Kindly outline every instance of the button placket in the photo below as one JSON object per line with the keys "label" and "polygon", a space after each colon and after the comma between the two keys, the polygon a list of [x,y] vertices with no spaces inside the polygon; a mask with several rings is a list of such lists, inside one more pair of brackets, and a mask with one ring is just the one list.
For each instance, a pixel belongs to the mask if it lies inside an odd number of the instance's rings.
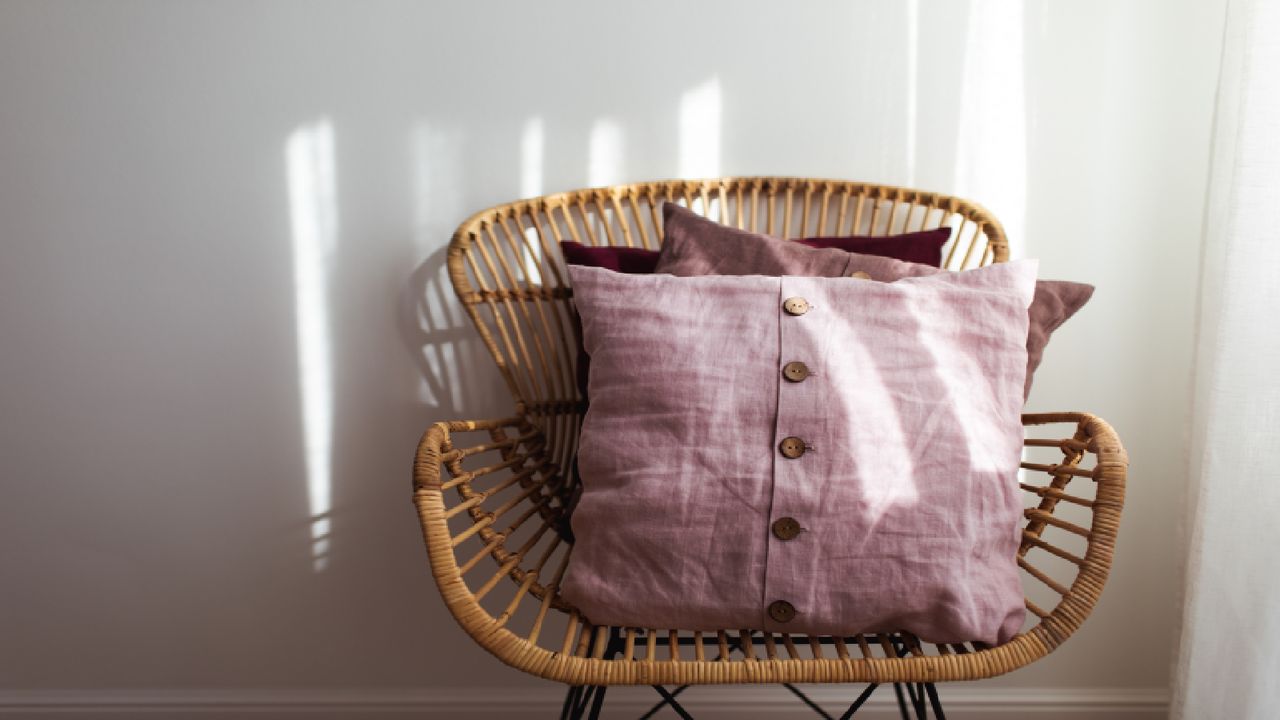
{"label": "button placket", "polygon": [[777,379],[779,404],[775,429],[775,454],[772,513],[766,531],[770,548],[765,567],[765,586],[762,601],[766,621],[779,630],[786,624],[794,625],[806,610],[796,605],[812,601],[810,584],[815,579],[814,566],[820,560],[821,546],[805,539],[808,535],[806,519],[812,517],[820,470],[825,463],[814,455],[815,446],[821,444],[819,434],[826,430],[821,422],[822,388],[814,384],[821,374],[822,331],[826,323],[822,308],[830,301],[823,299],[820,283],[810,278],[784,277],[782,283],[779,338],[782,351]]}

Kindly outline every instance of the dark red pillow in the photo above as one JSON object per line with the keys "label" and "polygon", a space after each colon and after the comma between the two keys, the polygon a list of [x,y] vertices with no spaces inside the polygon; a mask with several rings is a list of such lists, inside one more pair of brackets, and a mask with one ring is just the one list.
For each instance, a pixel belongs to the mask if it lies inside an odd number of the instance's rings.
{"label": "dark red pillow", "polygon": [[652,274],[658,261],[659,251],[630,247],[604,246],[589,246],[573,241],[561,241],[562,252],[566,263],[583,266],[597,267],[630,274]]}
{"label": "dark red pillow", "polygon": [[[849,252],[887,257],[905,261],[938,266],[942,260],[941,249],[949,239],[951,228],[944,227],[935,229],[897,235],[876,237],[858,236],[801,238],[796,241],[811,247],[835,248]],[[658,261],[659,251],[639,248],[611,246],[587,246],[574,241],[561,241],[562,253],[567,264],[597,267],[630,274],[652,274]]]}

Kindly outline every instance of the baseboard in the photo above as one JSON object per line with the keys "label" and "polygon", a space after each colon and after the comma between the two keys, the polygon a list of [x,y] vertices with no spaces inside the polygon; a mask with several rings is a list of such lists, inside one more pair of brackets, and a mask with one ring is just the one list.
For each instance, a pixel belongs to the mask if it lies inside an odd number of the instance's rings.
{"label": "baseboard", "polygon": [[[132,717],[173,718],[197,717],[201,720],[275,719],[354,720],[370,717],[466,718],[480,720],[520,717],[558,718],[563,694],[563,686],[506,690],[493,687],[343,690],[200,690],[36,691],[0,690],[0,719],[32,718],[41,720]],[[1169,692],[1162,688],[985,688],[978,684],[939,685],[944,707],[950,720],[977,720],[981,718],[1032,718],[1036,720],[1149,720],[1168,717]],[[818,717],[783,688],[776,686],[713,686],[691,688],[679,698],[697,720],[744,720]],[[607,691],[604,718],[637,718],[659,699],[651,688],[617,687]],[[838,717],[861,686],[802,686],[813,699]],[[892,687],[880,687],[857,717],[872,720],[898,717]],[[675,717],[668,709],[654,717]]]}

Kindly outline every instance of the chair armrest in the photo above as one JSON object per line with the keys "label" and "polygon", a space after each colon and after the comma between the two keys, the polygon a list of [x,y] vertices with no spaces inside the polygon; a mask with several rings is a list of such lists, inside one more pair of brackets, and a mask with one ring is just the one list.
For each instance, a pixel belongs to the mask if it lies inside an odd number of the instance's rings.
{"label": "chair armrest", "polygon": [[520,429],[524,424],[524,419],[518,415],[499,419],[438,422],[429,427],[420,440],[414,462],[413,477],[415,488],[439,487],[441,483],[441,471],[444,463],[456,461],[485,450],[482,446],[459,450],[454,447],[453,435],[459,433],[486,431],[491,437],[502,431]]}
{"label": "chair armrest", "polygon": [[514,609],[526,595],[534,597],[546,608],[566,609],[556,593],[567,563],[569,545],[567,508],[572,489],[571,478],[551,459],[544,431],[523,414],[501,419],[434,423],[424,434],[418,446],[413,469],[414,496],[433,573],[446,602],[464,628],[472,633],[476,604],[487,595],[512,595],[510,583],[495,591],[503,577],[515,581]]}
{"label": "chair armrest", "polygon": [[[1098,601],[1109,574],[1115,550],[1127,479],[1128,457],[1116,431],[1100,417],[1081,412],[1024,414],[1023,423],[1027,431],[1021,488],[1033,496],[1025,512],[1018,563],[1027,575],[1027,607],[1041,622],[1028,634],[1039,634],[1051,649],[1064,641],[1082,624]],[[1046,434],[1051,426],[1071,423],[1076,427],[1071,437],[1062,437],[1062,430],[1052,433],[1059,437],[1034,437]]]}
{"label": "chair armrest", "polygon": [[1105,421],[1086,413],[1041,413],[1022,416],[1027,433],[1022,489],[1030,493],[1017,561],[1024,573],[1029,614],[1024,631],[1003,646],[989,647],[979,643],[932,645],[905,634],[873,634],[851,638],[795,637],[734,628],[702,632],[681,629],[596,627],[557,596],[572,542],[563,527],[573,483],[552,447],[569,447],[546,439],[572,437],[577,426],[570,421],[532,423],[524,414],[500,420],[440,423],[431,427],[420,442],[414,468],[415,498],[434,576],[450,613],[476,642],[507,664],[540,677],[573,684],[687,684],[763,682],[929,682],[976,679],[1007,673],[1050,654],[1086,620],[1100,596],[1110,569],[1123,501],[1128,460],[1117,434]]}

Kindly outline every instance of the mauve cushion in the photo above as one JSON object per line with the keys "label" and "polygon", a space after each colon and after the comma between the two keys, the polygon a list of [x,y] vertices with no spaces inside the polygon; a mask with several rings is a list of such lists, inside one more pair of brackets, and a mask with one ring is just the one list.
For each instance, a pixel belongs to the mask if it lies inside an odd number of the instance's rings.
{"label": "mauve cushion", "polygon": [[[902,629],[931,642],[1006,642],[1020,629],[1025,609],[1016,563],[1021,513],[1017,474],[1024,435],[1020,418],[1026,359],[1027,308],[1035,286],[1033,260],[884,283],[817,277],[630,275],[577,266],[569,268],[587,351],[591,354],[590,406],[583,422],[578,457],[583,493],[571,520],[576,543],[561,592],[596,625],[698,630],[743,629],[839,635]],[[781,456],[778,443],[789,435],[802,438],[809,449],[796,459]],[[784,517],[796,520],[802,531],[788,541],[771,534],[771,524]],[[780,370],[791,361],[803,361],[812,373],[800,382],[783,381]],[[788,297],[805,297],[811,309],[797,316],[781,309]],[[778,600],[792,604],[795,618],[780,622],[768,610]]]}
{"label": "mauve cushion", "polygon": [[[935,266],[897,261],[892,259],[832,250],[817,250],[767,236],[735,229],[703,218],[675,204],[667,203],[663,206],[665,238],[655,272],[686,276],[715,274],[726,275],[802,275],[827,277],[844,276],[861,271],[878,281],[892,281],[902,278],[934,275],[947,272]],[[1064,281],[1041,280],[1036,283],[1035,295],[1029,310],[1029,330],[1026,340],[1028,359],[1023,398],[1029,395],[1034,373],[1042,361],[1044,350],[1053,331],[1078,311],[1092,297],[1094,286]]]}

